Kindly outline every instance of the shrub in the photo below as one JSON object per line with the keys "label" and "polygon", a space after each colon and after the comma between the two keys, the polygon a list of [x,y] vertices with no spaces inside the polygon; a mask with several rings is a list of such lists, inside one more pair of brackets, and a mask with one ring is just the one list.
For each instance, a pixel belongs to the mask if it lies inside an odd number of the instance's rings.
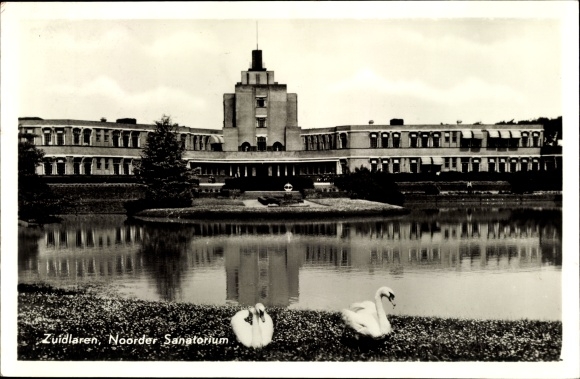
{"label": "shrub", "polygon": [[371,172],[366,168],[362,166],[353,172],[345,175],[336,179],[334,184],[338,188],[347,192],[351,198],[382,202],[398,205],[404,204],[404,195],[400,192],[396,183],[394,182],[392,174],[381,172]]}

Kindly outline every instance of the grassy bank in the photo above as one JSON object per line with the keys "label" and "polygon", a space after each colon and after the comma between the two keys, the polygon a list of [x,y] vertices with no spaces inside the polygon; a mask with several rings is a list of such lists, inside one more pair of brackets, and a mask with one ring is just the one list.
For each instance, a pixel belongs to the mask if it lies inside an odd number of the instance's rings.
{"label": "grassy bank", "polygon": [[200,199],[194,201],[193,206],[189,208],[159,209],[152,209],[141,211],[135,216],[145,219],[153,218],[162,219],[219,219],[223,218],[248,219],[290,219],[316,217],[376,216],[386,216],[406,214],[408,210],[398,206],[382,203],[363,200],[355,200],[343,198],[337,199],[324,199],[308,200],[319,205],[315,207],[294,207],[290,206],[270,207],[248,207],[238,200],[224,199],[222,204],[220,199],[210,202]]}
{"label": "grassy bank", "polygon": [[[341,318],[338,312],[295,310],[280,308],[267,308],[276,326],[272,343],[258,351],[246,348],[237,342],[230,326],[230,318],[241,308],[232,306],[207,306],[184,303],[155,302],[121,299],[112,294],[104,295],[101,288],[89,288],[70,290],[20,284],[19,288],[18,309],[18,360],[44,360],[179,361],[232,361],[236,360],[271,361],[555,361],[559,359],[562,340],[562,322],[528,321],[465,320],[404,316],[390,316],[394,332],[382,341],[357,342],[348,334],[344,337]],[[54,338],[67,336],[92,339],[91,343],[74,344],[66,343],[42,343],[47,334]],[[138,338],[144,336],[158,340],[147,344],[118,344],[121,338]],[[227,338],[219,343],[188,343],[184,338],[201,338]],[[182,337],[185,343],[172,339]],[[170,335],[168,345],[164,335]]]}

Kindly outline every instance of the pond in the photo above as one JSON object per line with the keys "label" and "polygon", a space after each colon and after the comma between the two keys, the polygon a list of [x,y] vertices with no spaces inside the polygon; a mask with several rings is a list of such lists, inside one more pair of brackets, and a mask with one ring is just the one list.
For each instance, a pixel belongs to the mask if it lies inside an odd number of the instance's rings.
{"label": "pond", "polygon": [[396,294],[396,307],[383,303],[390,314],[488,319],[518,319],[561,320],[562,209],[443,209],[414,211],[409,215],[389,218],[343,219],[300,222],[244,221],[216,221],[180,223],[147,223],[112,215],[66,216],[61,224],[19,229],[19,282],[41,282],[58,285],[95,282],[106,283],[123,296],[143,299],[211,304],[254,304],[261,301],[264,305],[304,309],[340,310],[355,301],[372,300],[377,289],[382,286],[390,286]]}

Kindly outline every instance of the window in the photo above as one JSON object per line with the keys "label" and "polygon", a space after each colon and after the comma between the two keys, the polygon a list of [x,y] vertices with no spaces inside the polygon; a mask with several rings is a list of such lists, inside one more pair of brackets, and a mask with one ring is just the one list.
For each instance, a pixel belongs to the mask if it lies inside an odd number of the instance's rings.
{"label": "window", "polygon": [[421,137],[421,147],[429,147],[428,143],[429,137],[429,135],[424,133]]}
{"label": "window", "polygon": [[471,138],[461,138],[460,141],[460,147],[463,148],[467,148],[471,147]]}
{"label": "window", "polygon": [[541,146],[539,144],[539,134],[535,133],[533,134],[532,143],[533,147],[537,147]]}
{"label": "window", "polygon": [[451,158],[451,165],[452,169],[456,169],[457,167],[457,159],[455,158]]}
{"label": "window", "polygon": [[373,133],[373,134],[370,135],[370,147],[373,148],[377,148],[377,135]]}
{"label": "window", "polygon": [[536,159],[535,158],[532,162],[532,170],[535,171],[539,171],[539,161]]}
{"label": "window", "polygon": [[488,171],[490,172],[494,172],[496,171],[495,164],[495,160],[491,158],[488,161]]}
{"label": "window", "polygon": [[410,171],[413,173],[418,173],[418,163],[416,159],[411,159],[410,162]]}
{"label": "window", "polygon": [[250,147],[251,147],[249,143],[248,142],[244,142],[241,146],[241,151],[248,152],[246,151],[250,151]]}
{"label": "window", "polygon": [[450,158],[446,157],[445,159],[444,157],[444,168],[449,169],[450,167]]}
{"label": "window", "polygon": [[445,142],[447,145],[450,141],[450,134],[449,132],[445,132],[444,139],[445,137]]}
{"label": "window", "polygon": [[526,160],[522,160],[520,164],[520,171],[525,172],[529,171],[528,170],[528,161]]}
{"label": "window", "polygon": [[109,159],[107,158],[104,159],[105,163],[105,170],[109,170],[110,166]]}
{"label": "window", "polygon": [[263,98],[257,98],[256,101],[256,105],[261,108],[266,106],[266,100]]}
{"label": "window", "polygon": [[479,161],[478,159],[474,159],[472,163],[472,171],[475,172],[479,172]]}
{"label": "window", "polygon": [[45,130],[44,133],[44,145],[48,145],[47,146],[52,144],[51,137],[51,131],[49,130]]}
{"label": "window", "polygon": [[73,171],[75,175],[80,175],[81,161],[79,159],[75,159],[73,163]]}
{"label": "window", "polygon": [[57,163],[57,174],[60,175],[65,175],[65,161],[63,160],[59,160]]}
{"label": "window", "polygon": [[34,130],[32,129],[25,129],[25,137],[27,141],[28,142],[32,144],[34,143]]}
{"label": "window", "polygon": [[506,170],[505,159],[500,159],[498,167],[500,173],[502,173],[506,172]]}
{"label": "window", "polygon": [[264,118],[257,118],[257,127],[260,128],[265,128],[266,126],[266,119]]}
{"label": "window", "polygon": [[438,133],[434,134],[433,133],[433,138],[432,140],[434,149],[440,147],[440,137]]}
{"label": "window", "polygon": [[510,172],[516,172],[517,170],[517,161],[513,160],[510,163]]}
{"label": "window", "polygon": [[347,148],[347,136],[344,132],[343,134],[340,134],[341,146],[342,150],[343,149]]}
{"label": "window", "polygon": [[469,172],[469,158],[461,158],[461,172]]}
{"label": "window", "polygon": [[374,159],[372,160],[371,161],[371,172],[376,172],[378,167],[377,162],[378,161]]}
{"label": "window", "polygon": [[64,131],[62,130],[57,130],[57,141],[56,139],[57,145],[64,145],[65,143]]}
{"label": "window", "polygon": [[457,142],[457,132],[455,131],[453,132],[452,133],[452,142],[455,143]]}
{"label": "window", "polygon": [[96,142],[101,142],[101,131],[100,129],[96,129],[95,134],[96,132],[95,136]]}
{"label": "window", "polygon": [[123,147],[129,147],[130,137],[130,133],[128,132],[123,132]]}
{"label": "window", "polygon": [[44,162],[44,171],[45,175],[52,175],[52,162]]}
{"label": "window", "polygon": [[103,139],[104,137],[104,142],[109,142],[109,132],[108,130],[104,130],[103,135],[104,133]]}
{"label": "window", "polygon": [[[186,140],[187,136],[185,134],[181,134],[180,138],[180,142],[183,149],[184,148],[185,150],[186,144]],[[132,146],[136,147],[137,145],[135,144]]]}
{"label": "window", "polygon": [[266,149],[266,137],[257,137],[257,147],[258,151],[265,151]]}
{"label": "window", "polygon": [[384,160],[383,159],[382,166],[382,171],[386,173],[390,172],[389,171],[389,165],[388,161]]}
{"label": "window", "polygon": [[383,133],[382,135],[381,144],[383,148],[387,148],[388,147],[389,135],[387,133]]}
{"label": "window", "polygon": [[92,159],[87,159],[89,160],[85,160],[84,165],[84,174],[87,175],[91,175],[92,163]]}
{"label": "window", "polygon": [[139,139],[140,133],[138,132],[132,132],[132,147],[139,147]]}
{"label": "window", "polygon": [[400,171],[400,164],[399,159],[395,159],[393,162],[393,173],[399,173]]}
{"label": "window", "polygon": [[123,174],[128,175],[130,174],[130,168],[129,161],[125,160],[123,162]]}
{"label": "window", "polygon": [[114,131],[116,132],[113,132],[113,146],[115,147],[119,147],[120,145],[120,133],[118,131]]}
{"label": "window", "polygon": [[495,148],[499,146],[499,143],[498,138],[495,138],[489,137],[487,141],[487,144],[489,148]]}
{"label": "window", "polygon": [[522,147],[528,147],[529,145],[529,136],[528,132],[522,132],[521,135],[521,139]]}
{"label": "window", "polygon": [[86,145],[90,145],[91,135],[91,129],[85,129],[83,132],[83,144]]}
{"label": "window", "polygon": [[410,136],[410,141],[409,146],[412,148],[414,148],[418,147],[418,142],[417,135],[415,133],[411,133]]}
{"label": "window", "polygon": [[73,129],[73,144],[78,145],[80,144],[80,133],[81,133],[80,129]]}
{"label": "window", "polygon": [[114,174],[116,175],[120,175],[120,159],[114,159],[113,162],[113,166]]}
{"label": "window", "polygon": [[393,147],[395,148],[399,148],[400,146],[400,135],[398,133],[394,133],[396,134],[393,134]]}
{"label": "window", "polygon": [[101,158],[96,158],[96,167],[97,169],[101,169],[102,167],[102,163]]}

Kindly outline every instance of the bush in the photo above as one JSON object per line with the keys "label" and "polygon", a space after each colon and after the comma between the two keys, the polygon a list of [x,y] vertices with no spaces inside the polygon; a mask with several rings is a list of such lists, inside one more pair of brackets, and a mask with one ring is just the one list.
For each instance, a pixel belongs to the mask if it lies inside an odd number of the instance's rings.
{"label": "bush", "polygon": [[336,179],[334,184],[338,188],[347,192],[352,199],[363,199],[371,201],[383,202],[396,205],[403,205],[404,201],[404,195],[399,191],[398,186],[393,179],[393,175],[388,173],[380,172],[371,172],[366,168],[361,166],[352,173],[344,175]]}

